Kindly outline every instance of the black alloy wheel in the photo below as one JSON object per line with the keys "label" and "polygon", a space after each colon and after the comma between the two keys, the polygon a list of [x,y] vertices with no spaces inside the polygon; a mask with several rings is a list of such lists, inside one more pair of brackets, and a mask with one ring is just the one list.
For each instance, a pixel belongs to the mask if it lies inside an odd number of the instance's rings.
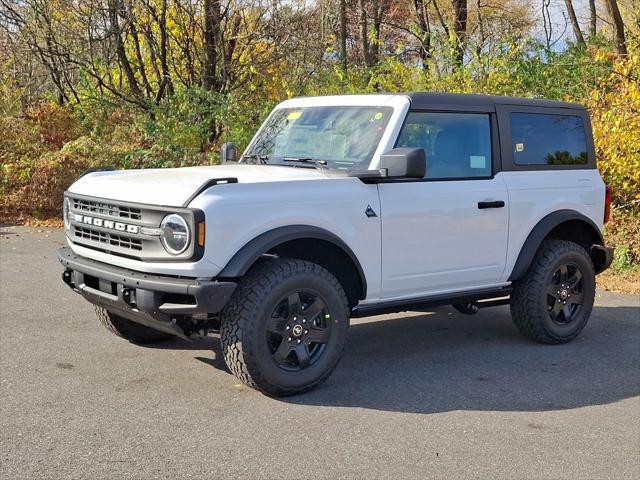
{"label": "black alloy wheel", "polygon": [[306,290],[292,291],[278,303],[267,323],[267,342],[274,361],[280,368],[289,371],[295,371],[305,369],[317,362],[322,355],[331,337],[331,316],[322,299],[317,293]]}
{"label": "black alloy wheel", "polygon": [[551,319],[559,325],[567,325],[573,321],[579,314],[584,300],[583,289],[583,274],[578,265],[571,263],[561,264],[551,277],[547,290],[547,308]]}

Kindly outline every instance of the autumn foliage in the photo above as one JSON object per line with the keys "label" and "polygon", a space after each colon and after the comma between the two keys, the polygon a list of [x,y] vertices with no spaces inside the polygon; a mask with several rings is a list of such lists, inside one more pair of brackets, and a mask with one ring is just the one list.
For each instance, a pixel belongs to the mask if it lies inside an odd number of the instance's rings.
{"label": "autumn foliage", "polygon": [[[635,203],[640,203],[640,52],[633,49],[626,58],[613,60],[610,74],[600,79],[585,101],[591,113],[599,168],[607,183],[612,187],[618,207],[629,206]],[[607,61],[608,54],[598,51],[593,61]]]}
{"label": "autumn foliage", "polygon": [[85,169],[98,167],[143,168],[217,163],[219,144],[230,139],[243,149],[272,106],[290,96],[364,92],[445,91],[534,97],[574,101],[586,105],[591,114],[599,168],[606,182],[613,187],[614,219],[607,232],[625,252],[620,264],[640,263],[640,242],[634,239],[640,206],[640,12],[633,0],[617,0],[620,16],[615,18],[597,1],[587,26],[569,15],[564,30],[548,23],[549,16],[521,0],[489,0],[482,2],[439,0],[404,2],[388,0],[297,0],[289,1],[81,0],[73,1],[0,0],[0,206],[4,218],[21,215],[58,216],[63,190]]}

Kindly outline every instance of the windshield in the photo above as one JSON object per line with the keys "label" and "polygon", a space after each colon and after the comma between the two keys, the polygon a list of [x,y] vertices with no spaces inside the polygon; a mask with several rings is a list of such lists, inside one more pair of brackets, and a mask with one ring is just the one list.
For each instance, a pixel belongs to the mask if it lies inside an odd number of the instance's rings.
{"label": "windshield", "polygon": [[264,126],[254,139],[247,150],[244,156],[262,159],[266,163],[291,165],[291,161],[312,159],[326,164],[328,168],[355,170],[367,169],[387,125],[393,109],[389,107],[359,106],[320,106],[316,107],[288,108],[275,110],[266,121]]}

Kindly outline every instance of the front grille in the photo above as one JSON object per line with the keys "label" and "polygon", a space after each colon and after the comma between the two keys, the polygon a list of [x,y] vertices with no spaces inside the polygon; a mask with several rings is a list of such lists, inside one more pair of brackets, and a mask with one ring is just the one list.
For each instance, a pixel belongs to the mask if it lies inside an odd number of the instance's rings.
{"label": "front grille", "polygon": [[83,199],[73,198],[73,210],[98,214],[121,219],[140,220],[142,219],[141,210],[138,208],[129,207],[100,202],[92,201]]}
{"label": "front grille", "polygon": [[132,250],[138,251],[142,251],[142,244],[141,240],[122,235],[111,233],[74,225],[74,236],[78,239],[83,239],[100,243],[100,244]]}
{"label": "front grille", "polygon": [[172,213],[180,214],[190,223],[192,231],[195,223],[194,212],[185,208],[169,208],[102,198],[88,197],[67,192],[66,197],[69,201],[68,223],[70,228],[65,232],[70,241],[83,247],[104,252],[110,255],[121,256],[143,261],[150,261],[171,259],[180,260],[191,258],[195,249],[193,245],[182,254],[176,256],[170,255],[162,245],[159,230],[163,218]]}

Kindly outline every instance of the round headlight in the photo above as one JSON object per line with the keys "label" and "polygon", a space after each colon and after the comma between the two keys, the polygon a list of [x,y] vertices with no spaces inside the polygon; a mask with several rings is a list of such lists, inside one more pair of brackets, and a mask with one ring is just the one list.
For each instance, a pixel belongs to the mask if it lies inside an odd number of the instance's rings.
{"label": "round headlight", "polygon": [[70,200],[67,198],[64,199],[63,208],[63,217],[65,229],[69,229],[70,227],[70,213],[71,207]]}
{"label": "round headlight", "polygon": [[182,216],[175,214],[170,214],[163,219],[160,226],[162,232],[160,238],[165,250],[172,255],[177,255],[183,253],[189,245],[190,238],[190,234],[188,226],[186,222]]}

